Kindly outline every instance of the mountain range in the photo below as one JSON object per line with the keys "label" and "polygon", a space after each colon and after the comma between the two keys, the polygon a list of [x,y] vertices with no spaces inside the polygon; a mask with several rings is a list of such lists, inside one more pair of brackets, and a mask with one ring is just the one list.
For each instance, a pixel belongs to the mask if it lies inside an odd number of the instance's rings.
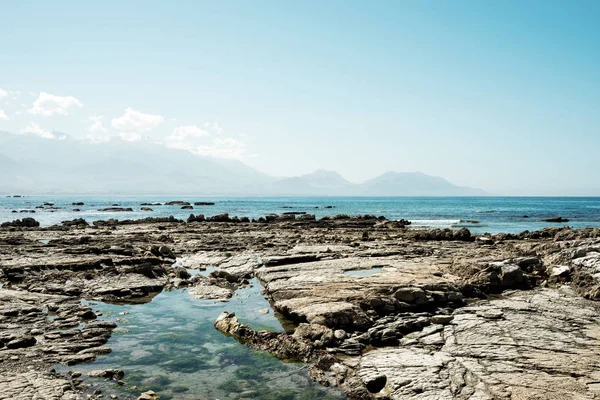
{"label": "mountain range", "polygon": [[259,172],[239,161],[197,156],[185,150],[172,149],[156,143],[113,140],[103,143],[93,143],[83,140],[75,140],[64,134],[55,134],[64,140],[47,139],[31,135],[18,135],[0,131],[0,193],[39,194],[192,194],[217,195],[314,196],[474,196],[487,195],[483,190],[457,186],[440,177],[431,176],[418,172],[388,172],[359,184],[349,182],[336,172],[322,170],[296,177],[280,178]]}

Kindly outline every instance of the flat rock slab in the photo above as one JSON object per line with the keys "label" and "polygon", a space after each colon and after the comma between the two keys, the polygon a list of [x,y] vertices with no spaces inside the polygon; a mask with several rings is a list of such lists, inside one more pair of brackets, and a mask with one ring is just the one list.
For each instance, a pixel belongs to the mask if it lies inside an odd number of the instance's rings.
{"label": "flat rock slab", "polygon": [[[274,302],[274,308],[283,313],[296,319],[328,326],[345,328],[366,326],[368,318],[359,305],[382,297],[389,298],[401,287],[429,287],[450,288],[458,279],[450,275],[443,276],[440,270],[433,262],[426,260],[408,260],[397,257],[376,258],[360,257],[347,257],[338,259],[289,264],[264,268],[257,271],[257,276],[264,284],[269,296]],[[352,276],[344,273],[348,271],[369,270],[374,268],[382,268],[378,273],[367,276]]]}
{"label": "flat rock slab", "polygon": [[[452,322],[441,331],[421,337],[411,345],[395,348],[385,348],[374,350],[348,362],[365,384],[385,376],[385,386],[382,391],[394,399],[600,399],[600,389],[597,383],[600,379],[600,317],[595,304],[577,297],[570,289],[563,288],[559,291],[548,289],[514,293],[499,300],[483,301],[456,311]],[[439,345],[429,343],[431,335],[441,335],[442,340]]]}

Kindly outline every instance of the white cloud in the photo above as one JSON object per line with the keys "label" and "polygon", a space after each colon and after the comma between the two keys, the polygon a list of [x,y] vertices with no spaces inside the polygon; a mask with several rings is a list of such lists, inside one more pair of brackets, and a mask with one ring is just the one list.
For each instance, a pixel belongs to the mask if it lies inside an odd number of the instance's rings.
{"label": "white cloud", "polygon": [[206,137],[210,136],[210,133],[194,125],[190,126],[183,126],[175,128],[171,134],[165,138],[165,143],[168,147],[187,150],[191,152],[195,152],[196,148],[204,142]]}
{"label": "white cloud", "polygon": [[22,134],[29,134],[37,136],[48,139],[56,139],[56,136],[52,133],[48,131],[44,130],[44,129],[34,122],[31,122],[30,124],[20,130],[21,135]]}
{"label": "white cloud", "polygon": [[8,120],[8,118],[4,110],[0,109],[0,119]]}
{"label": "white cloud", "polygon": [[142,139],[142,135],[138,133],[127,132],[125,133],[120,133],[119,135],[121,139],[128,142],[132,142],[139,141]]}
{"label": "white cloud", "polygon": [[158,126],[165,119],[160,115],[145,114],[127,107],[123,116],[112,120],[110,125],[114,128],[122,132],[133,133],[139,133],[151,130]]}
{"label": "white cloud", "polygon": [[43,92],[42,91],[34,102],[32,108],[28,110],[28,113],[45,116],[51,116],[57,114],[64,115],[68,115],[70,109],[83,107],[83,105],[77,98],[70,96],[58,96]]}
{"label": "white cloud", "polygon": [[[247,146],[242,142],[233,138],[221,138],[217,137],[212,140],[207,139],[211,136],[209,132],[196,126],[183,126],[175,128],[173,132],[166,138],[165,143],[167,147],[181,149],[189,151],[194,154],[204,156],[209,156],[217,158],[238,159],[244,159],[247,155]],[[224,130],[216,123],[205,123],[204,127],[213,131],[220,135]]]}
{"label": "white cloud", "polygon": [[102,122],[103,116],[90,116],[89,119],[94,122],[89,128],[89,133],[87,137],[93,142],[99,143],[104,142],[112,140],[108,134],[108,130],[104,127]]}
{"label": "white cloud", "polygon": [[3,98],[8,96],[9,94],[9,92],[1,88],[0,89],[0,101]]}
{"label": "white cloud", "polygon": [[212,129],[216,134],[222,134],[224,130],[223,129],[219,124],[218,122],[208,123],[208,122],[204,124],[204,127],[208,129]]}
{"label": "white cloud", "polygon": [[238,159],[242,159],[246,157],[247,148],[244,143],[232,138],[215,138],[212,145],[204,146],[198,146],[193,152],[199,155],[205,156],[209,156],[217,158]]}
{"label": "white cloud", "polygon": [[168,136],[167,135],[166,140],[167,146],[175,148],[183,149],[193,151],[198,144],[198,139],[211,135],[206,131],[201,129],[196,126],[184,126],[175,128],[173,132]]}

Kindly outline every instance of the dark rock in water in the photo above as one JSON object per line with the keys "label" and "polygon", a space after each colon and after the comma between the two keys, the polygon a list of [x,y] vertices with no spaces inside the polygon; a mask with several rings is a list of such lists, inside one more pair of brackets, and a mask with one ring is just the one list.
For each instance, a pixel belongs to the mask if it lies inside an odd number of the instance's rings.
{"label": "dark rock in water", "polygon": [[14,210],[10,211],[13,213],[18,213],[18,211]]}
{"label": "dark rock in water", "polygon": [[25,218],[21,219],[18,219],[11,222],[6,222],[1,224],[0,227],[39,227],[40,223],[36,220],[33,218]]}
{"label": "dark rock in water", "polygon": [[34,207],[37,209],[42,209],[45,207],[43,205],[39,205],[39,206]]}
{"label": "dark rock in water", "polygon": [[197,206],[206,206],[215,205],[215,203],[213,202],[195,202],[194,205]]}
{"label": "dark rock in water", "polygon": [[[172,216],[167,217],[150,217],[139,219],[132,220],[130,219],[122,220],[118,220],[111,218],[107,220],[102,220],[94,221],[92,225],[99,227],[106,226],[129,225],[135,225],[151,223],[183,223],[184,221],[177,219]],[[163,230],[166,228],[158,226],[157,229]]]}
{"label": "dark rock in water", "polygon": [[48,202],[44,202],[44,206],[54,206],[54,203]]}
{"label": "dark rock in water", "polygon": [[76,208],[71,211],[75,212],[80,212],[81,210],[77,208]]}
{"label": "dark rock in water", "polygon": [[329,209],[335,208],[335,206],[334,206],[329,205],[322,208]]}
{"label": "dark rock in water", "polygon": [[71,220],[63,221],[60,223],[64,226],[89,226],[88,222],[85,219],[81,218]]}
{"label": "dark rock in water", "polygon": [[35,213],[35,210],[21,210],[20,213]]}
{"label": "dark rock in water", "polygon": [[194,209],[194,207],[190,205],[185,205],[180,208],[186,210],[190,210]]}
{"label": "dark rock in water", "polygon": [[188,202],[186,201],[171,201],[164,204],[169,205],[181,206],[192,205]]}
{"label": "dark rock in water", "polygon": [[82,206],[85,204],[82,202],[74,202],[70,205],[77,206]]}
{"label": "dark rock in water", "polygon": [[243,278],[229,273],[223,270],[217,270],[212,272],[211,272],[209,276],[214,279],[221,279],[225,280],[229,283],[235,284],[243,282]]}
{"label": "dark rock in water", "polygon": [[316,218],[314,214],[303,214],[305,215],[300,215],[297,219],[297,220],[304,221],[312,221],[316,220]]}
{"label": "dark rock in water", "polygon": [[294,207],[290,206],[283,206],[280,208],[285,209],[290,209]]}
{"label": "dark rock in water", "polygon": [[148,207],[143,207],[142,206],[141,211],[153,211],[153,209]]}
{"label": "dark rock in water", "polygon": [[303,215],[308,213],[304,212],[299,212],[293,211],[295,212],[285,212],[281,214],[283,215]]}
{"label": "dark rock in water", "polygon": [[113,207],[119,207],[120,205],[116,203],[112,204]]}
{"label": "dark rock in water", "polygon": [[553,218],[543,219],[544,222],[561,223],[565,222],[569,222],[569,219],[561,217],[555,217]]}
{"label": "dark rock in water", "polygon": [[97,211],[114,212],[131,212],[135,211],[131,208],[113,207],[107,207],[109,208],[100,209]]}
{"label": "dark rock in water", "polygon": [[182,279],[187,279],[191,278],[191,276],[187,270],[183,267],[174,267],[173,270],[173,272],[177,278]]}
{"label": "dark rock in water", "polygon": [[520,218],[531,218],[527,215],[524,215]]}

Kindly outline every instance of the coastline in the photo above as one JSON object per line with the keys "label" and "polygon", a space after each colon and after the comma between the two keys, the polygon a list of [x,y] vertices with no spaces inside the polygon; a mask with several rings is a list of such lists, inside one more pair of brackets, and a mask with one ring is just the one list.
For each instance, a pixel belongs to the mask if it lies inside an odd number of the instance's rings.
{"label": "coastline", "polygon": [[[520,387],[537,396],[549,396],[548,386],[529,384],[533,378],[550,384],[554,393],[575,391],[585,398],[595,398],[595,373],[590,360],[598,356],[600,324],[594,301],[600,294],[594,273],[600,259],[598,248],[599,229],[552,228],[521,234],[472,235],[468,230],[409,230],[405,224],[376,217],[334,217],[314,220],[301,216],[285,216],[258,223],[225,220],[178,222],[173,220],[115,221],[86,225],[80,220],[59,227],[1,227],[0,242],[3,287],[0,291],[4,318],[1,375],[13,377],[26,371],[24,361],[33,358],[39,361],[27,370],[29,382],[41,382],[60,399],[84,391],[96,377],[81,379],[76,364],[91,361],[110,351],[111,332],[122,327],[117,320],[108,320],[78,300],[146,304],[164,290],[184,291],[198,302],[218,302],[228,312],[228,301],[257,277],[274,313],[287,325],[286,332],[267,333],[247,325],[248,314],[224,314],[216,319],[216,328],[252,348],[270,353],[282,359],[309,362],[309,377],[325,386],[340,387],[349,399],[477,396],[518,395]],[[128,371],[119,364],[109,369],[125,372],[109,374],[116,391],[128,378]],[[70,365],[71,374],[48,375],[47,371],[56,363]],[[4,393],[15,393],[13,380],[0,381]],[[215,267],[207,276],[189,273],[210,266]],[[7,330],[11,324],[24,323],[26,314],[28,323],[15,330]],[[56,316],[49,320],[44,310],[55,309]],[[173,385],[149,389],[160,394]],[[578,354],[565,365],[564,354]],[[500,377],[496,371],[502,365],[505,370]]]}

